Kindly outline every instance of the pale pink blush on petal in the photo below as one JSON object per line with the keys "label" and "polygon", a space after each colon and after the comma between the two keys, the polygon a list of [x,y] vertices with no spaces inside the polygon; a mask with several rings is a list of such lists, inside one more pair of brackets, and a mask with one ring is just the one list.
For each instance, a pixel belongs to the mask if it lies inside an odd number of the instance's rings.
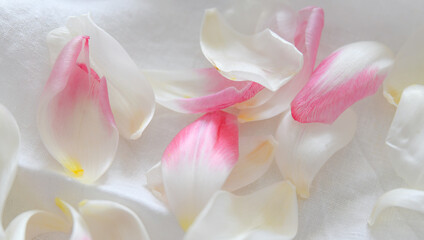
{"label": "pale pink blush on petal", "polygon": [[324,13],[323,9],[316,7],[309,6],[303,9],[298,12],[297,26],[294,41],[295,47],[303,53],[304,61],[303,71],[308,71],[307,77],[312,73],[315,63],[317,53],[321,37],[322,30],[324,25]]}

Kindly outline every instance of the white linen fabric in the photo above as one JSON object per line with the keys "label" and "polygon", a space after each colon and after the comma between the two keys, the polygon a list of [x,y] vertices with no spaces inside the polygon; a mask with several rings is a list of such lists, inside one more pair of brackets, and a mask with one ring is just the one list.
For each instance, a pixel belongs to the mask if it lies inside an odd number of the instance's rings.
{"label": "white linen fabric", "polygon": [[[4,212],[3,222],[6,226],[18,214],[30,209],[59,210],[54,204],[55,197],[59,197],[74,205],[84,199],[112,200],[131,208],[142,220],[152,240],[180,240],[185,234],[170,211],[146,189],[145,172],[160,161],[163,151],[176,134],[200,115],[180,114],[158,106],[152,121],[141,137],[137,141],[120,140],[116,158],[111,167],[95,186],[84,186],[63,175],[61,167],[49,154],[42,144],[36,125],[36,111],[40,95],[51,70],[45,35],[53,29],[65,25],[68,16],[79,15],[90,12],[92,19],[101,27],[119,41],[140,68],[175,70],[208,67],[210,63],[202,56],[199,41],[201,23],[205,8],[226,6],[227,1],[190,0],[184,1],[163,0],[85,1],[50,0],[46,1],[17,0],[13,1],[0,0],[0,102],[15,116],[21,131],[21,148],[18,173]],[[309,199],[299,201],[299,224],[296,239],[332,240],[381,239],[424,239],[424,215],[401,209],[388,209],[383,212],[372,228],[367,225],[367,220],[378,197],[389,190],[407,185],[397,176],[388,160],[388,153],[385,138],[395,111],[394,107],[385,100],[381,90],[375,95],[359,102],[352,107],[358,116],[358,125],[355,137],[348,146],[335,154],[323,167],[312,182]],[[312,4],[325,10],[325,22],[317,62],[342,45],[355,41],[366,40],[379,41],[389,46],[396,53],[409,36],[424,22],[422,18],[423,0],[402,1],[396,0],[377,1],[353,0],[338,1],[330,0],[297,0],[290,3],[296,10]],[[240,128],[240,135],[271,134],[282,117],[278,116],[269,120],[244,124]],[[271,167],[263,178],[238,192],[249,192],[282,179],[277,167]]]}

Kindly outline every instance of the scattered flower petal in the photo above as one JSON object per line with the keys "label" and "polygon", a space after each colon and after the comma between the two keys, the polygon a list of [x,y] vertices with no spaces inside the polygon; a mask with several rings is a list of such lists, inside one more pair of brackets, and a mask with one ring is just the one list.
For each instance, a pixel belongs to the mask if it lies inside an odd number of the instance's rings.
{"label": "scattered flower petal", "polygon": [[56,200],[56,204],[62,211],[66,217],[67,220],[54,214],[48,212],[37,210],[28,211],[23,213],[18,216],[11,222],[6,230],[6,235],[8,240],[38,239],[38,236],[61,233],[61,235],[67,235],[69,240],[92,240],[91,236],[83,219],[76,210],[67,203],[58,198]]}
{"label": "scattered flower petal", "polygon": [[[297,27],[292,40],[298,50],[303,53],[304,64],[302,70],[290,81],[275,92],[265,89],[254,97],[242,104],[236,105],[240,110],[238,117],[241,122],[253,121],[267,119],[275,116],[285,111],[290,108],[290,104],[296,95],[308,81],[315,65],[315,62],[322,31],[324,24],[324,13],[322,9],[317,7],[306,7],[298,12],[295,16],[296,21],[292,25]],[[291,25],[285,18],[280,18],[281,15],[276,15],[274,22],[271,26],[280,26],[271,28],[281,36],[285,36],[284,31]]]}
{"label": "scattered flower petal", "polygon": [[62,218],[54,214],[43,211],[37,210],[31,210],[23,213],[16,217],[9,225],[6,231],[7,240],[15,240],[36,239],[41,235],[55,233],[61,233],[69,238],[69,233],[73,227],[69,223]]}
{"label": "scattered flower petal", "polygon": [[81,215],[86,222],[90,230],[93,239],[112,240],[126,240],[134,239],[141,240],[150,240],[144,225],[135,213],[127,207],[114,202],[101,200],[85,200],[80,203],[80,208],[79,208]]}
{"label": "scattered flower petal", "polygon": [[223,76],[231,80],[238,81],[254,81],[271,90],[275,91],[290,80],[301,70],[303,63],[303,56],[293,44],[283,39],[275,33],[268,29],[253,35],[245,35],[234,30],[224,21],[216,9],[206,10],[201,32],[201,47],[204,55],[220,72]]}
{"label": "scattered flower petal", "polygon": [[142,72],[150,82],[154,90],[156,97],[156,101],[160,104],[174,111],[185,113],[191,113],[208,112],[220,110],[249,99],[264,88],[255,82],[245,81],[241,82],[229,80],[225,78],[214,68],[209,69],[202,69],[182,71],[151,71],[143,70]]}
{"label": "scattered flower petal", "polygon": [[298,224],[298,210],[296,192],[295,187],[290,183],[286,181],[280,182],[260,190],[249,195],[241,196],[237,196],[224,191],[217,192],[212,198],[193,224],[189,229],[184,239],[187,240],[202,239],[206,240],[225,239],[282,239],[286,240],[294,238],[297,232]]}
{"label": "scattered flower petal", "polygon": [[155,107],[155,103],[153,91],[147,80],[140,74],[137,66],[128,54],[123,48],[115,39],[94,23],[88,15],[84,15],[76,17],[70,17],[65,27],[58,28],[48,34],[47,40],[51,55],[51,59],[56,59],[59,54],[61,48],[74,37],[81,35],[87,35],[91,38],[90,61],[91,66],[100,76],[104,76],[107,80],[108,84],[110,103],[115,120],[120,133],[124,137],[128,139],[138,139],[152,119]]}
{"label": "scattered flower petal", "polygon": [[168,146],[165,151],[162,160],[162,171],[165,190],[170,208],[176,216],[183,229],[187,229],[191,224],[213,194],[221,188],[238,159],[238,129],[236,117],[228,113],[222,112],[213,112],[205,115],[183,129],[177,135]]}
{"label": "scattered flower petal", "polygon": [[384,88],[384,95],[389,102],[390,103],[396,106],[398,105],[403,91],[408,86],[416,84],[424,84],[424,48],[421,46],[424,41],[424,25],[402,46],[396,57],[393,67],[383,84]]}
{"label": "scattered flower petal", "polygon": [[276,152],[276,161],[284,177],[292,182],[296,187],[298,194],[304,198],[309,198],[309,187],[315,176],[328,159],[336,152],[347,145],[352,139],[356,130],[357,118],[355,113],[351,110],[347,110],[331,125],[319,123],[310,123],[306,124],[295,121],[290,113],[286,113],[276,133],[276,138],[278,142],[278,146]]}
{"label": "scattered flower petal", "polygon": [[420,188],[424,188],[424,149],[422,145],[424,141],[424,111],[423,107],[424,103],[424,85],[413,85],[408,87],[404,90],[401,98],[398,107],[387,136],[386,143],[392,148],[393,152],[390,159],[395,170],[399,176],[406,180],[407,183],[411,186]]}
{"label": "scattered flower petal", "polygon": [[384,209],[391,207],[399,207],[417,211],[423,213],[424,213],[424,191],[415,190],[411,189],[398,188],[385,193],[378,199],[375,205],[371,215],[368,221],[370,225],[374,224],[377,218]]}
{"label": "scattered flower petal", "polygon": [[224,190],[231,192],[241,188],[255,181],[265,174],[273,162],[275,149],[277,143],[272,136],[269,136],[264,139],[256,138],[255,139],[249,138],[245,140],[240,142],[240,158],[234,167],[226,181],[223,187]]}
{"label": "scattered flower petal", "polygon": [[19,148],[20,142],[20,137],[19,128],[16,121],[12,115],[4,106],[0,104],[0,239],[3,239],[4,231],[2,221],[3,211],[5,203],[7,197],[14,180],[18,163],[16,156]]}
{"label": "scattered flower petal", "polygon": [[146,172],[146,176],[147,188],[152,192],[154,196],[160,200],[165,203],[167,203],[163,181],[162,168],[161,162],[159,162]]}
{"label": "scattered flower petal", "polygon": [[358,42],[346,45],[337,50],[324,60],[320,64],[313,73],[310,80],[295,98],[291,104],[291,112],[295,120],[304,123],[316,122],[327,123],[331,123],[335,121],[340,114],[353,104],[361,99],[373,94],[378,90],[392,64],[393,60],[392,52],[385,46],[376,42]]}
{"label": "scattered flower petal", "polygon": [[88,37],[80,36],[70,41],[64,48],[58,58],[42,94],[37,117],[39,132],[44,144],[52,156],[61,163],[69,175],[85,183],[91,183],[98,179],[108,168],[113,161],[119,138],[113,115],[110,108],[105,78],[100,78],[90,66],[88,59]]}

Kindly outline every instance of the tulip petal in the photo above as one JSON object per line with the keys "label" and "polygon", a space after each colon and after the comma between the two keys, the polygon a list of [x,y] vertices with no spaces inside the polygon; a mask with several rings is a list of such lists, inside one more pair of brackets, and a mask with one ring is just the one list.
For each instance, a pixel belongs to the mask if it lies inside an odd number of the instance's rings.
{"label": "tulip petal", "polygon": [[162,171],[165,190],[169,205],[183,229],[187,229],[191,224],[197,215],[203,208],[213,194],[221,188],[238,159],[238,129],[236,117],[228,113],[222,112],[213,112],[205,115],[183,129],[177,135],[168,146],[165,151],[162,160]]}
{"label": "tulip petal", "polygon": [[71,206],[67,203],[58,198],[55,199],[56,204],[61,210],[67,218],[70,223],[72,223],[72,231],[69,240],[91,240],[92,238],[87,225],[86,223],[80,214]]}
{"label": "tulip petal", "polygon": [[292,182],[296,187],[298,194],[304,198],[309,198],[309,187],[315,176],[328,159],[336,152],[348,144],[355,134],[357,119],[356,115],[352,110],[347,110],[331,125],[319,123],[310,123],[306,124],[300,123],[294,120],[290,112],[286,113],[277,130],[276,137],[278,144],[276,152],[276,161],[284,177]]}
{"label": "tulip petal", "polygon": [[80,208],[79,208],[81,215],[85,220],[90,230],[93,239],[112,240],[128,240],[132,239],[145,240],[150,240],[144,225],[135,213],[127,207],[114,202],[101,200],[85,200],[80,203]]}
{"label": "tulip petal", "polygon": [[128,139],[135,139],[139,138],[144,130],[150,122],[153,116],[155,105],[153,90],[146,79],[140,74],[137,66],[128,54],[123,48],[115,39],[94,23],[88,15],[84,15],[77,17],[70,17],[65,28],[59,28],[52,31],[48,36],[48,41],[52,59],[54,59],[60,45],[65,43],[73,37],[80,35],[88,35],[92,40],[90,59],[92,67],[96,72],[107,79],[110,99],[110,103],[115,120],[120,133],[124,137]]}
{"label": "tulip petal", "polygon": [[283,38],[291,42],[294,38],[296,23],[296,13],[289,6],[288,1],[276,0],[232,0],[230,5],[227,9],[222,9],[222,14],[226,21],[231,27],[244,34],[251,35],[269,28]]}
{"label": "tulip petal", "polygon": [[413,85],[408,87],[404,90],[385,142],[392,148],[393,152],[390,159],[395,170],[399,176],[406,180],[410,186],[424,188],[424,150],[421,145],[424,141],[424,114],[423,106],[424,104],[424,85]]}
{"label": "tulip petal", "polygon": [[[322,31],[324,24],[324,13],[321,8],[313,7],[308,7],[301,10],[297,13],[297,25],[295,35],[293,40],[297,49],[303,53],[304,63],[302,70],[290,81],[275,92],[265,89],[254,97],[242,104],[238,104],[237,106],[240,110],[238,117],[241,122],[253,121],[267,119],[275,116],[289,109],[291,102],[299,91],[302,89],[309,79],[314,67]],[[287,23],[283,20],[276,18],[279,28],[274,31],[279,34],[281,30]]]}
{"label": "tulip petal", "polygon": [[183,71],[142,71],[153,87],[156,97],[156,101],[160,104],[174,111],[185,113],[194,113],[215,111],[223,109],[251,98],[264,88],[260,85],[249,81],[238,82],[229,80],[220,75],[216,69],[203,69]]}
{"label": "tulip petal", "polygon": [[224,184],[223,189],[227,191],[234,191],[243,187],[255,181],[265,174],[265,172],[269,169],[274,158],[274,151],[277,144],[275,140],[272,136],[269,136],[263,139],[257,138],[254,140],[250,138],[240,142],[240,158],[234,167],[231,173]]}
{"label": "tulip petal", "polygon": [[159,162],[146,172],[146,182],[147,188],[151,191],[154,196],[160,200],[165,203],[167,202],[163,181],[162,168],[161,162]]}
{"label": "tulip petal", "polygon": [[408,86],[416,84],[424,84],[424,49],[421,47],[424,40],[424,25],[414,34],[410,37],[397,54],[393,67],[383,84],[384,88],[384,95],[391,104],[398,105],[403,91]]}
{"label": "tulip petal", "polygon": [[80,36],[75,38],[67,44],[57,59],[42,95],[38,111],[37,119],[39,131],[44,144],[52,156],[63,165],[69,175],[85,183],[92,183],[105,172],[112,162],[116,151],[119,137],[109,103],[105,78],[99,78],[95,71],[91,69],[88,60],[88,37]]}
{"label": "tulip petal", "polygon": [[345,46],[337,50],[324,60],[320,64],[313,73],[310,80],[300,92],[296,96],[291,104],[291,112],[295,120],[304,123],[316,122],[327,123],[331,123],[335,121],[340,114],[350,106],[361,99],[373,94],[378,90],[392,64],[393,60],[392,52],[385,46],[376,42],[357,42]]}
{"label": "tulip petal", "polygon": [[32,239],[39,239],[37,238],[44,235],[55,236],[68,236],[67,239],[72,240],[88,240],[92,239],[88,230],[86,224],[80,215],[70,205],[58,198],[56,200],[57,205],[62,211],[68,220],[68,221],[58,216],[48,212],[36,210],[25,212],[16,217],[9,225],[6,231],[7,239],[13,240]]}
{"label": "tulip petal", "polygon": [[247,80],[256,82],[269,89],[275,91],[290,80],[301,70],[303,63],[303,57],[293,44],[283,39],[273,32],[268,29],[253,35],[244,35],[234,30],[223,20],[221,15],[214,9],[210,9],[205,12],[205,16],[203,22],[201,36],[201,47],[204,55],[220,72],[223,76],[231,80],[238,81],[243,81]]}
{"label": "tulip petal", "polygon": [[387,208],[392,207],[399,207],[417,211],[423,213],[424,213],[424,191],[422,191],[411,189],[398,188],[385,193],[378,199],[375,205],[371,215],[368,221],[370,225],[373,225],[381,212]]}
{"label": "tulip petal", "polygon": [[298,221],[298,213],[297,200],[295,188],[290,182],[280,182],[260,190],[249,195],[241,196],[237,196],[227,192],[221,191],[216,193],[189,229],[184,240],[205,239],[203,240],[228,239],[279,239],[284,240],[293,239],[297,233]]}
{"label": "tulip petal", "polygon": [[18,161],[16,157],[19,148],[20,142],[20,137],[19,128],[14,118],[10,112],[2,105],[0,105],[0,239],[3,235],[3,230],[2,219],[4,206],[9,192],[14,180],[16,172]]}
{"label": "tulip petal", "polygon": [[63,235],[69,237],[69,233],[71,230],[72,226],[64,219],[54,214],[43,211],[37,210],[33,210],[31,211],[25,212],[16,217],[9,225],[6,231],[6,235],[8,240],[15,240],[34,239],[45,234],[50,234]]}

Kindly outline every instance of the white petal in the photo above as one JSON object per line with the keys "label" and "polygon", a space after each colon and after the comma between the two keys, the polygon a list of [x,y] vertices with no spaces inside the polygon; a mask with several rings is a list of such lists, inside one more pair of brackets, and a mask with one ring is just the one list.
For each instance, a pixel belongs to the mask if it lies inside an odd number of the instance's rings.
{"label": "white petal", "polygon": [[219,70],[222,75],[231,80],[240,81],[250,80],[256,82],[269,89],[275,91],[290,80],[301,70],[303,63],[303,56],[292,43],[287,41],[268,29],[256,34],[250,36],[241,34],[230,28],[215,9],[211,9],[206,11],[202,26],[201,39],[201,46],[203,53],[208,60]]}
{"label": "white petal", "polygon": [[424,49],[421,44],[424,42],[424,27],[421,27],[416,33],[412,35],[402,47],[396,56],[394,65],[383,84],[384,88],[384,95],[390,103],[396,105],[399,103],[403,90],[407,87],[414,84],[424,84]]}
{"label": "white petal", "polygon": [[381,212],[387,208],[392,207],[399,207],[408,209],[424,213],[424,191],[410,189],[398,188],[400,189],[395,189],[385,193],[378,199],[375,205],[371,215],[368,221],[370,225],[373,225]]}
{"label": "white petal", "polygon": [[51,32],[48,37],[49,47],[53,58],[57,51],[58,46],[66,42],[66,39],[81,35],[88,35],[91,39],[91,43],[90,62],[94,70],[101,76],[105,76],[108,83],[109,96],[112,110],[118,128],[121,135],[129,139],[137,139],[142,133],[152,119],[155,107],[154,94],[150,85],[139,72],[138,67],[124,49],[115,39],[94,23],[88,15],[83,15],[78,17],[70,17],[66,26],[67,31],[62,28]]}
{"label": "white petal", "polygon": [[0,104],[0,239],[3,233],[2,217],[4,205],[11,187],[13,183],[15,177],[18,161],[16,157],[19,148],[20,142],[20,135],[18,126],[13,116],[4,106]]}
{"label": "white petal", "polygon": [[273,239],[278,240],[293,239],[297,233],[298,221],[298,208],[295,188],[290,182],[280,182],[273,185],[248,195],[242,196],[237,196],[227,192],[221,191],[216,193],[189,229],[184,240],[194,240],[200,239],[204,240],[229,239],[239,240],[246,239]]}
{"label": "white petal", "polygon": [[216,191],[220,190],[225,181],[238,159],[239,154],[238,143],[238,127],[236,117],[228,113],[222,112],[212,112],[203,116],[180,131],[167,147],[162,158],[162,171],[165,190],[169,205],[183,229],[187,229],[209,200]]}
{"label": "white petal", "polygon": [[272,136],[269,136],[265,138],[244,138],[240,139],[240,157],[238,161],[231,172],[224,185],[223,189],[227,191],[234,191],[243,187],[255,181],[265,174],[265,173],[269,168],[274,158],[274,153],[276,145],[277,144],[275,140]]}
{"label": "white petal", "polygon": [[69,240],[91,240],[92,238],[87,225],[86,223],[80,214],[71,206],[67,203],[58,198],[56,198],[56,205],[60,208],[67,218],[70,223],[72,223],[72,232],[71,232]]}
{"label": "white petal", "polygon": [[315,176],[328,159],[336,152],[348,144],[353,137],[356,130],[357,118],[355,113],[351,110],[347,110],[331,125],[319,123],[312,123],[306,124],[300,123],[294,120],[290,112],[286,113],[277,131],[276,136],[278,143],[276,154],[276,161],[284,177],[292,182],[296,187],[297,191],[300,196],[305,198],[309,197],[309,187]]}
{"label": "white petal", "polygon": [[390,159],[397,174],[403,178],[412,186],[424,189],[424,149],[422,145],[424,141],[424,111],[423,107],[424,103],[424,85],[413,85],[408,87],[403,92],[398,107],[387,136],[386,143],[391,147],[393,152]]}
{"label": "white petal", "polygon": [[6,232],[7,239],[13,240],[36,239],[40,236],[45,235],[54,234],[67,235],[69,240],[90,240],[92,239],[84,221],[78,213],[68,204],[57,198],[55,202],[65,215],[68,221],[63,218],[48,212],[36,210],[25,212],[16,217],[9,225]]}
{"label": "white petal", "polygon": [[222,15],[231,27],[244,34],[251,35],[264,30],[268,28],[278,34],[287,41],[294,42],[294,37],[296,29],[296,14],[289,6],[288,1],[282,0],[233,0],[228,8],[222,10]]}
{"label": "white petal", "polygon": [[25,212],[16,217],[9,225],[6,230],[6,234],[7,240],[16,240],[35,239],[39,236],[45,234],[54,233],[64,235],[68,237],[72,227],[65,219],[58,216],[54,214],[48,212],[37,210],[33,210],[31,211]]}
{"label": "white petal", "polygon": [[146,174],[146,178],[147,186],[152,193],[156,197],[160,200],[165,203],[167,202],[163,181],[162,169],[161,162],[158,162],[158,163],[148,170]]}
{"label": "white petal", "polygon": [[93,239],[112,240],[129,240],[133,239],[142,240],[150,240],[144,225],[135,213],[130,209],[124,206],[114,202],[101,200],[85,200],[80,203],[80,207],[79,209],[82,216],[86,222],[90,230]]}

